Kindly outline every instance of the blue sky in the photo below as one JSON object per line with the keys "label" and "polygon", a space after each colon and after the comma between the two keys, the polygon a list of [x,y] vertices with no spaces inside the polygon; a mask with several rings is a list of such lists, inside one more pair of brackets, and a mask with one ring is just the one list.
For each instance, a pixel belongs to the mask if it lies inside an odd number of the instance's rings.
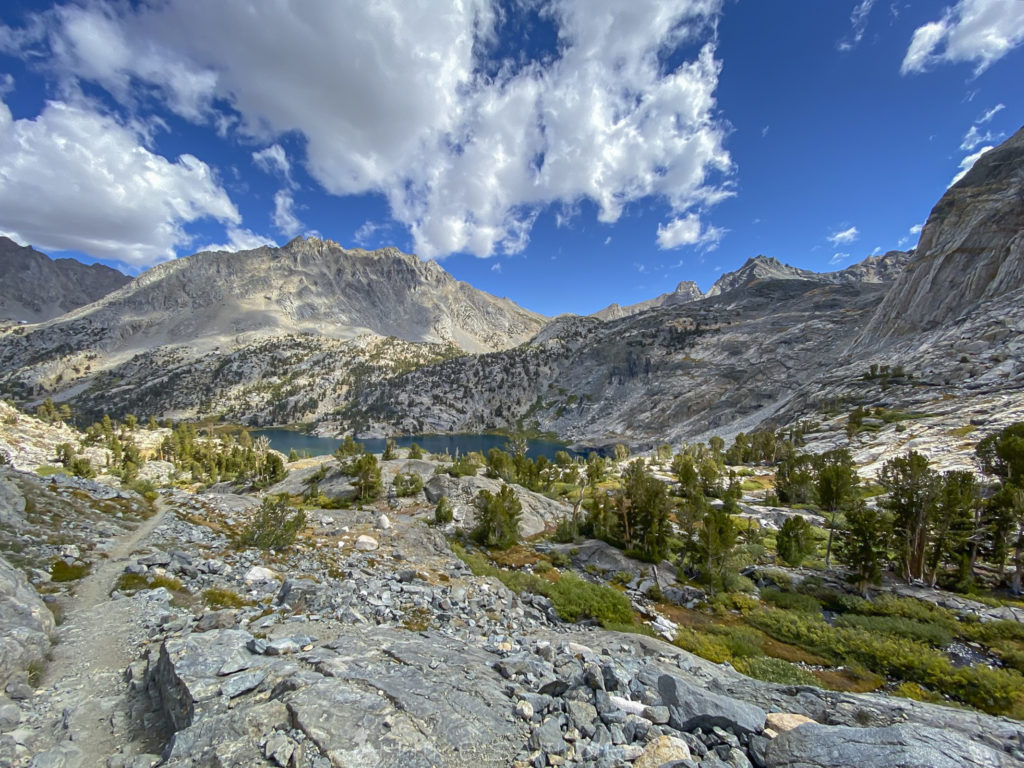
{"label": "blue sky", "polygon": [[47,3],[7,0],[0,12],[0,232],[52,254],[104,261],[132,272],[211,246],[236,249],[313,233],[351,247],[394,246],[439,260],[454,276],[545,314],[595,311],[612,302],[632,304],[694,279],[702,288],[758,253],[818,271],[843,268],[873,253],[913,246],[930,209],[963,166],[1023,124],[1024,4],[1021,0],[952,0],[948,3],[871,0],[501,0],[273,2],[269,0]]}

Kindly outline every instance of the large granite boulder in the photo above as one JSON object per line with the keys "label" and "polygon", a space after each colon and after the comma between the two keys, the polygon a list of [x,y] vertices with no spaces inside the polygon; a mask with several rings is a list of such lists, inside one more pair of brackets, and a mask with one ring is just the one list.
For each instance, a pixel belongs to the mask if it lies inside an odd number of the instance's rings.
{"label": "large granite boulder", "polygon": [[5,685],[11,676],[26,669],[31,662],[43,658],[50,645],[50,638],[55,626],[53,616],[34,589],[29,585],[23,574],[12,566],[4,559],[0,557],[0,690]]}
{"label": "large granite boulder", "polygon": [[879,728],[861,728],[842,726],[828,726],[808,723],[779,735],[768,744],[765,755],[767,768],[893,768],[996,768],[1020,764],[1006,754],[964,737],[954,731],[919,726],[897,725]]}

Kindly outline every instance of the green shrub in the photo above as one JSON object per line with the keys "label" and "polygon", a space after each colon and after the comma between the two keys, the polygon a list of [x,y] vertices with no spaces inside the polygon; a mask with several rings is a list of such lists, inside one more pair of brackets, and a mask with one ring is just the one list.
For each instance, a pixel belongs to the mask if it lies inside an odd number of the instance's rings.
{"label": "green shrub", "polygon": [[497,578],[510,589],[518,593],[529,592],[543,595],[549,598],[560,618],[566,621],[574,622],[583,619],[595,619],[606,628],[615,627],[620,630],[635,623],[631,605],[627,597],[609,586],[590,583],[573,573],[565,573],[554,583],[536,574],[497,568],[487,557],[480,553],[470,553],[458,544],[453,542],[452,548],[456,555],[465,562],[475,576]]}
{"label": "green shrub", "polygon": [[713,596],[709,602],[712,609],[717,613],[724,613],[732,611],[737,611],[744,614],[756,609],[759,604],[757,600],[749,595],[736,592],[722,592]]}
{"label": "green shrub", "polygon": [[767,588],[760,591],[760,596],[763,601],[779,608],[820,615],[822,610],[822,605],[817,599],[810,595]]}
{"label": "green shrub", "polygon": [[[748,622],[779,640],[799,646],[842,664],[859,664],[878,674],[913,682],[957,699],[991,714],[1006,714],[1012,717],[1024,716],[1024,677],[1014,670],[992,669],[982,665],[956,668],[945,654],[932,649],[925,644],[905,637],[881,635],[861,628],[831,627],[821,619],[802,613],[773,609],[760,609],[747,615]],[[913,612],[910,607],[895,601],[889,608]]]}
{"label": "green shrub", "polygon": [[464,454],[447,467],[447,472],[451,477],[476,476],[479,466],[470,454]]}
{"label": "green shrub", "polygon": [[90,569],[89,565],[85,563],[68,564],[64,560],[58,559],[51,564],[50,573],[51,579],[55,582],[68,582],[80,579],[87,575]]}
{"label": "green shrub", "polygon": [[519,523],[522,511],[522,506],[511,487],[503,484],[498,493],[494,494],[482,489],[478,494],[475,503],[477,510],[477,523],[472,532],[472,538],[483,546],[501,549],[508,549],[519,541]]}
{"label": "green shrub", "polygon": [[870,616],[850,614],[837,617],[835,626],[856,628],[879,634],[903,637],[936,646],[944,647],[950,644],[953,638],[952,633],[943,626],[918,621],[898,616]]}
{"label": "green shrub", "polygon": [[264,498],[262,505],[250,523],[244,527],[237,537],[238,544],[242,546],[252,546],[261,549],[283,549],[294,543],[298,533],[306,524],[305,512],[289,507],[286,495]]}
{"label": "green shrub", "polygon": [[408,454],[408,459],[414,459],[418,460],[423,458],[423,451],[417,443],[413,442],[410,446]]}
{"label": "green shrub", "polygon": [[612,623],[633,623],[633,614],[631,604],[625,595],[606,585],[599,585],[586,581],[573,573],[565,573],[549,590],[547,596],[551,599],[556,611],[563,620],[574,622],[584,618],[592,618],[604,625]]}
{"label": "green shrub", "polygon": [[812,673],[803,668],[781,659],[761,656],[738,659],[733,665],[736,669],[747,676],[768,682],[784,685],[803,685],[820,687],[821,683]]}
{"label": "green shrub", "polygon": [[453,508],[447,496],[441,496],[435,508],[434,521],[435,525],[445,525],[452,522],[453,518]]}
{"label": "green shrub", "polygon": [[722,638],[699,632],[688,627],[680,627],[673,642],[677,646],[689,652],[715,663],[721,663],[732,659],[731,653]]}
{"label": "green shrub", "polygon": [[418,494],[423,489],[423,483],[422,478],[416,473],[412,472],[407,474],[397,473],[393,483],[395,494],[399,497],[406,497]]}

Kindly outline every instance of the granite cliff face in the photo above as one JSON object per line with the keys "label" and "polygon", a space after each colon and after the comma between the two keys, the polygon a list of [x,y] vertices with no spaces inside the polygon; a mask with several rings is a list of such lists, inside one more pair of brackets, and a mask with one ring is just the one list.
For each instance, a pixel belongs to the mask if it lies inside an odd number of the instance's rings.
{"label": "granite cliff face", "polygon": [[118,271],[99,264],[89,265],[67,258],[54,260],[30,247],[21,246],[6,237],[0,238],[0,320],[34,323],[42,322],[98,300],[128,282],[130,278]]}
{"label": "granite cliff face", "polygon": [[592,318],[558,317],[528,344],[505,352],[454,359],[366,388],[341,422],[325,422],[324,431],[349,427],[368,432],[467,431],[532,427],[588,444],[672,442],[704,435],[748,429],[775,414],[807,380],[836,365],[838,351],[849,345],[874,311],[889,285],[876,280],[885,270],[870,270],[870,280],[863,279],[862,264],[843,272],[817,275],[761,257],[719,280],[717,292],[701,300],[665,306],[604,323]]}
{"label": "granite cliff face", "polygon": [[970,313],[985,312],[985,303],[1009,294],[1020,295],[1024,286],[1024,132],[1023,128],[1001,145],[984,154],[961,180],[949,188],[932,210],[923,229],[915,257],[908,265],[880,306],[858,342],[859,349],[890,342],[915,333],[934,329]]}

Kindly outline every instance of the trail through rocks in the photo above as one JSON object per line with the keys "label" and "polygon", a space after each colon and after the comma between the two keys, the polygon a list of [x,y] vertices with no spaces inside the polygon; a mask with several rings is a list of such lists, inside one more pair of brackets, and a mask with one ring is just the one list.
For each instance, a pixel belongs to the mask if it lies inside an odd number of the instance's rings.
{"label": "trail through rocks", "polygon": [[138,605],[134,599],[110,600],[110,594],[128,559],[164,520],[168,513],[163,500],[157,500],[155,514],[117,542],[108,554],[78,586],[57,634],[57,641],[37,694],[37,710],[42,724],[49,720],[52,741],[37,748],[30,766],[65,767],[105,766],[112,755],[123,754],[125,759],[115,759],[113,765],[148,765],[150,759],[129,754],[158,746],[158,742],[147,744],[146,734],[139,732],[133,719],[124,677],[125,670],[138,655],[139,646],[148,640],[148,631],[137,615]]}

